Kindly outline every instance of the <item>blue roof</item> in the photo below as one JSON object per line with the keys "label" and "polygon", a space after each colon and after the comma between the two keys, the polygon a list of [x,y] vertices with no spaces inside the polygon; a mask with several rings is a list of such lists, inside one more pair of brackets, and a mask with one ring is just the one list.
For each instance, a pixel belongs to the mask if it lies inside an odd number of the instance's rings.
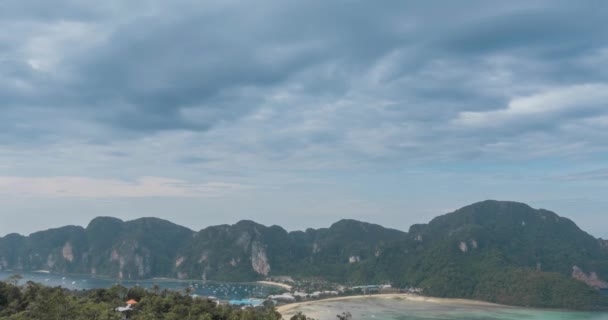
{"label": "blue roof", "polygon": [[229,300],[229,302],[228,303],[232,305],[250,305],[255,307],[256,306],[260,306],[263,304],[264,300],[260,299],[242,299],[238,300],[237,299],[233,300]]}

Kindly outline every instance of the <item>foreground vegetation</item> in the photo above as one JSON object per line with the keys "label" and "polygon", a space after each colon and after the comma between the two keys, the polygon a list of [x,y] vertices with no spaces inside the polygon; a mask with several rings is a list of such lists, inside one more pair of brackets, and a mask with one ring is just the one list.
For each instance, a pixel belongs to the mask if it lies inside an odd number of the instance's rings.
{"label": "foreground vegetation", "polygon": [[29,281],[24,287],[4,282],[0,282],[0,319],[14,320],[23,319],[52,320],[107,320],[122,319],[122,314],[114,309],[120,306],[125,306],[125,301],[133,299],[139,302],[130,314],[128,319],[165,320],[274,320],[281,319],[281,315],[271,306],[243,309],[226,305],[219,305],[205,298],[193,298],[187,294],[165,290],[160,290],[147,291],[141,288],[127,288],[120,286],[115,286],[108,289],[98,289],[82,291],[71,291],[58,287],[48,287]]}

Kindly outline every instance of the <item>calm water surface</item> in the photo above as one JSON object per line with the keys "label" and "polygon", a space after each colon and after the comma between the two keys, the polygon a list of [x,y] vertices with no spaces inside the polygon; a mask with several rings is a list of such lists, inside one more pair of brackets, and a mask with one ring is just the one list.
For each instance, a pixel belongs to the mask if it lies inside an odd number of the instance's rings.
{"label": "calm water surface", "polygon": [[[30,272],[22,272],[23,279],[18,283],[22,284],[28,281],[32,281],[50,286],[60,286],[74,290],[101,288],[107,288],[117,284],[127,287],[139,286],[144,288],[151,289],[154,285],[158,285],[161,289],[178,290],[183,291],[190,286],[193,294],[204,296],[214,296],[222,300],[243,299],[252,297],[257,298],[264,298],[281,290],[273,287],[253,284],[213,282],[205,282],[198,280],[190,281],[186,281],[166,279],[157,279],[134,281],[121,281],[114,279],[92,277],[87,275],[64,275]],[[13,272],[6,272],[0,271],[0,280],[4,280],[14,274]]]}

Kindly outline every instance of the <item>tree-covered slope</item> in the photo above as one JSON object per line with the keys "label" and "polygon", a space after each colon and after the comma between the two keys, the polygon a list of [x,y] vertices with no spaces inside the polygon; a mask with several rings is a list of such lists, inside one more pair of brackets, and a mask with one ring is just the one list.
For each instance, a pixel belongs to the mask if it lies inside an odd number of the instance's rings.
{"label": "tree-covered slope", "polygon": [[435,218],[427,225],[418,225],[411,228],[409,233],[415,236],[420,235],[430,241],[442,241],[448,239],[463,244],[468,249],[493,249],[502,251],[510,264],[569,274],[575,265],[587,270],[592,270],[604,274],[608,274],[608,267],[606,257],[606,250],[600,245],[600,241],[580,229],[575,223],[552,212],[542,209],[536,210],[522,203],[493,201],[484,201],[460,209],[452,213]]}
{"label": "tree-covered slope", "polygon": [[88,273],[130,279],[157,277],[169,277],[239,281],[249,281],[272,275],[285,275],[324,276],[340,282],[345,274],[344,268],[355,263],[378,255],[380,248],[398,239],[406,239],[406,233],[372,224],[351,220],[342,220],[324,229],[289,232],[278,226],[266,226],[250,221],[241,221],[233,225],[212,226],[196,232],[161,219],[145,218],[125,222],[112,217],[99,217],[92,220],[86,228],[72,226],[38,232],[27,237],[12,234],[0,239],[0,268],[18,270],[49,270],[55,272],[69,272]]}
{"label": "tree-covered slope", "polygon": [[241,221],[234,225],[225,225],[209,227],[198,232],[184,249],[180,250],[176,261],[178,273],[185,277],[206,278],[224,280],[252,280],[261,276],[276,275],[321,276],[335,280],[342,280],[347,265],[377,255],[381,247],[398,239],[406,239],[406,233],[372,224],[351,220],[343,220],[333,224],[330,228],[318,229],[309,229],[304,232],[298,231],[289,233],[281,227],[275,226],[267,227],[251,221]]}
{"label": "tree-covered slope", "polygon": [[589,308],[608,304],[593,287],[600,287],[606,284],[600,280],[608,278],[608,252],[599,241],[578,228],[572,221],[545,210],[536,210],[524,204],[512,202],[484,201],[436,218],[426,225],[416,225],[411,227],[408,240],[391,245],[376,262],[376,267],[381,266],[397,284],[424,288],[426,293],[437,296],[471,298],[514,305],[550,307]]}
{"label": "tree-covered slope", "polygon": [[331,281],[349,284],[390,283],[402,287],[407,286],[423,288],[426,294],[445,297],[472,298],[515,305],[590,309],[608,304],[599,294],[597,288],[608,287],[608,247],[605,240],[596,239],[579,228],[571,221],[547,210],[532,208],[522,203],[498,201],[484,201],[467,206],[434,219],[427,224],[413,225],[407,233],[373,224],[352,220],[341,220],[327,228],[289,232],[278,226],[266,226],[250,221],[241,221],[233,225],[212,226],[196,232],[161,219],[145,218],[125,222],[115,218],[101,217],[95,219],[85,228],[71,226],[38,232],[26,237],[14,234],[0,238],[0,268],[16,270],[46,269],[56,272],[79,272],[131,279],[157,277],[170,277],[235,281],[249,281],[275,275],[288,275],[296,277],[319,277]]}

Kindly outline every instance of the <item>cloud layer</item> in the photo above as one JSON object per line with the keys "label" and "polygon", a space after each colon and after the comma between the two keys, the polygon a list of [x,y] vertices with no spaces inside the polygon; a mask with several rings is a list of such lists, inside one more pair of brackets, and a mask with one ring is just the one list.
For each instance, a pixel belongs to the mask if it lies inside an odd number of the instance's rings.
{"label": "cloud layer", "polygon": [[31,197],[57,197],[106,198],[128,198],[151,197],[215,197],[224,196],[229,193],[244,189],[246,187],[238,184],[212,182],[203,184],[194,184],[181,180],[157,177],[145,177],[133,182],[110,179],[97,179],[74,176],[67,176],[63,177],[34,178],[12,177],[0,177],[0,195]]}
{"label": "cloud layer", "polygon": [[[345,177],[361,174],[412,171],[468,174],[483,181],[479,173],[501,169],[505,175],[561,176],[604,168],[608,146],[608,7],[603,1],[524,1],[499,3],[483,1],[413,3],[409,2],[323,1],[290,2],[266,0],[248,4],[237,1],[106,1],[94,5],[77,1],[8,0],[0,3],[0,173],[4,196],[19,193],[58,197],[189,196],[223,195],[224,187],[254,186],[253,190],[281,190],[286,198],[307,188],[333,184],[342,191],[352,187]],[[516,195],[517,184],[509,180],[510,186],[496,196]],[[447,200],[437,207],[457,207]]]}
{"label": "cloud layer", "polygon": [[[91,9],[70,1],[60,2],[57,9],[31,0],[26,6],[8,1],[3,7],[4,53],[0,60],[0,97],[4,100],[2,142],[35,145],[137,142],[151,135],[186,131],[214,144],[211,148],[194,145],[192,156],[182,149],[180,159],[204,159],[217,157],[218,149],[227,149],[224,156],[232,159],[245,148],[256,162],[296,158],[306,166],[310,156],[315,163],[342,164],[341,154],[359,158],[355,162],[382,159],[447,160],[469,155],[495,156],[490,147],[499,143],[520,144],[542,128],[559,130],[605,115],[606,79],[605,66],[608,48],[602,31],[604,5],[551,4],[538,1],[497,6],[481,2],[453,5],[391,3],[385,6],[362,2],[287,4],[277,1],[265,1],[253,7],[234,2],[200,4],[183,0],[170,5],[163,2],[147,1],[136,7],[112,1]],[[518,127],[518,136],[499,131],[482,139],[471,139],[487,129]],[[575,143],[565,132],[557,132],[560,142]]]}

